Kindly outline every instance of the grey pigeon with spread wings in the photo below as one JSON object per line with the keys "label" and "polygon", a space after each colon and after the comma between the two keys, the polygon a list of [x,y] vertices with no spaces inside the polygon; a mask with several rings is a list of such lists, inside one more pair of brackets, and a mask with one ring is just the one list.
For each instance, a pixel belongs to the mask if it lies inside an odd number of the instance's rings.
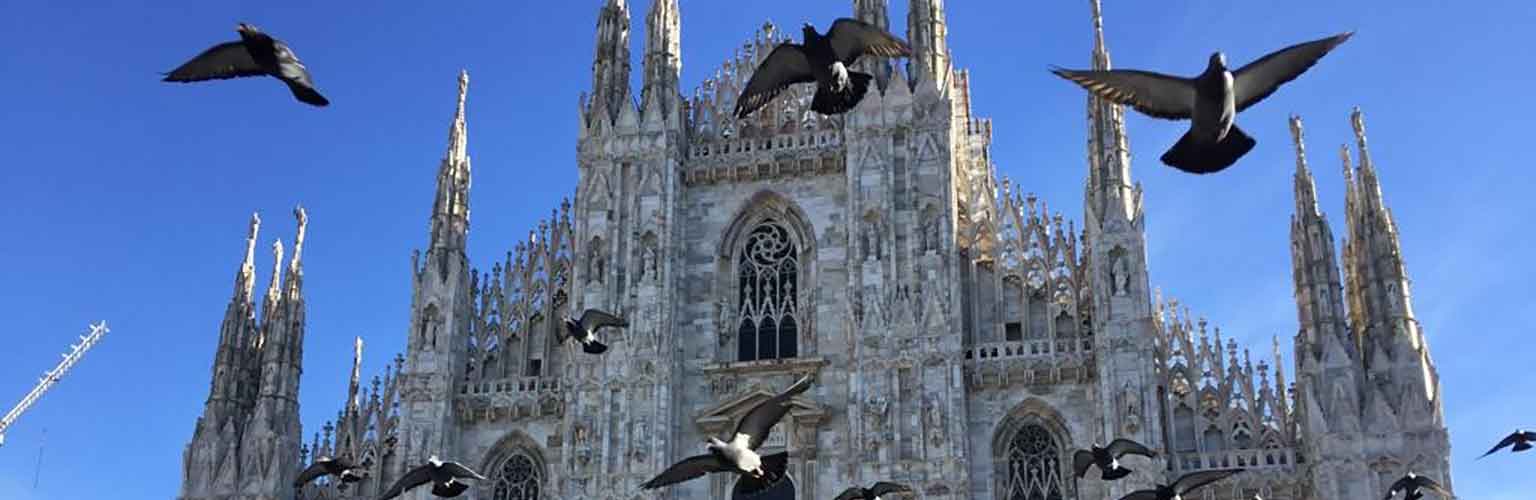
{"label": "grey pigeon with spread wings", "polygon": [[1096,443],[1087,450],[1077,450],[1074,454],[1074,471],[1076,477],[1081,478],[1085,475],[1090,467],[1097,466],[1101,471],[1101,480],[1112,481],[1122,478],[1134,472],[1120,465],[1118,459],[1128,454],[1139,455],[1151,458],[1155,457],[1156,453],[1137,442],[1126,439],[1116,439],[1105,447],[1099,447]]}
{"label": "grey pigeon with spread wings", "polygon": [[605,327],[624,328],[628,326],[627,321],[617,316],[598,309],[586,309],[578,320],[568,317],[564,319],[565,328],[559,341],[563,342],[568,339],[576,339],[582,346],[583,351],[590,354],[601,354],[607,351],[608,346],[597,339],[596,332]]}
{"label": "grey pigeon with spread wings", "polygon": [[737,118],[743,118],[765,105],[791,85],[814,82],[818,87],[811,104],[812,110],[825,115],[843,114],[857,105],[866,93],[873,76],[847,69],[862,56],[895,57],[911,57],[911,48],[907,43],[875,25],[848,18],[836,19],[826,35],[818,34],[814,26],[807,23],[803,26],[803,45],[787,42],[778,45],[755,70],[737,100],[735,111]]}
{"label": "grey pigeon with spread wings", "polygon": [[1187,500],[1183,496],[1201,487],[1227,478],[1245,470],[1241,468],[1231,468],[1193,472],[1182,476],[1170,485],[1158,485],[1153,489],[1137,490],[1121,498],[1121,500]]}
{"label": "grey pigeon with spread wings", "polygon": [[840,494],[833,500],[889,500],[893,497],[892,493],[910,493],[913,491],[910,487],[900,484],[881,481],[883,482],[876,482],[871,488],[865,488],[858,486],[850,487]]}
{"label": "grey pigeon with spread wings", "polygon": [[353,461],[344,458],[319,457],[310,466],[300,473],[294,483],[294,488],[300,488],[322,476],[334,476],[340,479],[341,483],[337,489],[345,490],[347,485],[361,480],[367,475]]}
{"label": "grey pigeon with spread wings", "polygon": [[1479,460],[1504,448],[1513,445],[1511,453],[1526,451],[1534,446],[1530,443],[1536,440],[1536,432],[1521,430],[1517,430],[1504,438],[1490,450],[1478,458]]}
{"label": "grey pigeon with spread wings", "polygon": [[1384,500],[1390,500],[1401,492],[1404,496],[1404,500],[1420,500],[1424,496],[1422,490],[1428,490],[1436,493],[1445,499],[1452,499],[1452,494],[1436,481],[1428,477],[1418,475],[1413,472],[1409,472],[1403,477],[1396,481],[1389,489]]}
{"label": "grey pigeon with spread wings", "polygon": [[285,82],[297,100],[318,107],[328,106],[329,101],[317,91],[309,71],[287,44],[261,31],[255,26],[245,23],[239,23],[236,29],[242,40],[221,43],[213,46],[165,75],[163,82],[193,82],[244,77],[271,76]]}
{"label": "grey pigeon with spread wings", "polygon": [[1283,84],[1295,79],[1314,65],[1324,56],[1351,37],[1353,31],[1299,44],[1271,53],[1235,71],[1229,71],[1223,53],[1213,53],[1204,72],[1192,79],[1139,70],[1099,70],[1083,71],[1052,68],[1054,74],[1078,84],[1098,97],[1133,108],[1146,115],[1167,120],[1191,120],[1190,129],[1160,158],[1164,164],[1189,173],[1207,174],[1225,170],[1254,147],[1257,143],[1234,123],[1236,115],[1272,94]]}
{"label": "grey pigeon with spread wings", "polygon": [[428,483],[432,484],[431,495],[442,498],[451,498],[459,496],[468,489],[469,485],[458,480],[463,479],[485,480],[486,478],[459,463],[441,460],[433,454],[426,463],[409,471],[393,484],[378,500],[388,500],[399,495],[403,492]]}
{"label": "grey pigeon with spread wings", "polygon": [[758,484],[783,477],[787,464],[787,451],[761,457],[756,451],[768,437],[773,426],[789,411],[791,398],[808,390],[812,384],[812,378],[806,375],[780,393],[757,404],[738,422],[728,442],[712,436],[705,441],[708,453],[687,458],[673,465],[654,478],[642,484],[641,489],[653,489],[701,477],[709,473],[725,472],[741,475],[743,479],[751,478]]}

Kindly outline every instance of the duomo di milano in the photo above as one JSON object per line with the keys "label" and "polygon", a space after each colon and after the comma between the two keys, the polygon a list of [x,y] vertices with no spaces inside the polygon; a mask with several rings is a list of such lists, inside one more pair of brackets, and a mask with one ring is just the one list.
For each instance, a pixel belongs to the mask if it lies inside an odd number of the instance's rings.
{"label": "duomo di milano", "polygon": [[[942,0],[911,0],[905,33],[915,52],[907,67],[860,62],[880,83],[853,112],[830,117],[808,112],[811,86],[795,87],[746,121],[731,119],[735,97],[760,58],[789,35],[769,24],[687,98],[681,88],[678,1],[654,0],[645,18],[643,84],[636,97],[630,89],[631,11],[624,0],[607,0],[598,14],[592,89],[582,100],[576,193],[502,260],[478,256],[489,272],[476,271],[467,252],[470,174],[465,117],[466,75],[460,75],[458,105],[438,175],[426,250],[414,255],[408,347],[384,374],[365,381],[356,370],[335,421],[303,434],[297,398],[305,328],[301,261],[304,217],[289,261],[276,246],[274,274],[264,297],[253,294],[256,218],[221,331],[209,398],[185,452],[180,500],[371,498],[430,453],[460,461],[488,476],[461,497],[480,500],[726,498],[730,486],[723,474],[641,494],[638,485],[728,427],[754,403],[806,373],[817,377],[764,447],[789,449],[799,499],[828,499],[849,485],[887,479],[911,484],[920,499],[1110,499],[1199,468],[1246,467],[1250,471],[1203,490],[1203,499],[1341,500],[1373,497],[1410,469],[1452,486],[1438,377],[1414,313],[1396,227],[1380,190],[1359,111],[1353,114],[1357,151],[1343,150],[1347,188],[1343,251],[1336,256],[1331,221],[1319,211],[1297,119],[1291,123],[1297,155],[1291,237],[1298,326],[1289,374],[1281,369],[1279,346],[1268,364],[1155,291],[1148,282],[1142,192],[1131,176],[1122,108],[1088,98],[1088,155],[1081,229],[997,177],[989,152],[993,124],[971,112],[967,71],[952,67]],[[1070,477],[1071,450],[1126,436],[1162,452],[1158,460],[1126,459],[1137,473],[1113,484]],[[632,327],[608,334],[611,351],[596,357],[555,341],[561,315],[589,306],[620,312]],[[355,456],[372,475],[344,491],[318,483],[296,493],[290,484],[309,459],[315,456]],[[887,0],[854,0],[855,17],[888,27]],[[1109,67],[1097,0],[1092,0],[1095,68]],[[427,499],[425,487],[403,498]]]}

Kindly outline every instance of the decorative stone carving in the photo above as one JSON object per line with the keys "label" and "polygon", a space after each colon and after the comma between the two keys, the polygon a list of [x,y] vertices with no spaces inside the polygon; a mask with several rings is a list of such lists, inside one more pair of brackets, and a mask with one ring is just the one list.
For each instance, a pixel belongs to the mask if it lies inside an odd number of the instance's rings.
{"label": "decorative stone carving", "polygon": [[1117,254],[1113,259],[1113,263],[1110,276],[1114,294],[1118,296],[1123,296],[1127,294],[1130,286],[1131,273],[1128,262],[1128,258],[1122,254]]}

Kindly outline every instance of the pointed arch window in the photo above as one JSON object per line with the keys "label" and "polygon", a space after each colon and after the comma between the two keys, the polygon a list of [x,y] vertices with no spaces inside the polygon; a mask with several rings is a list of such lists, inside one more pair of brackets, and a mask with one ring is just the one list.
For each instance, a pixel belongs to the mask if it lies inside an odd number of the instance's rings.
{"label": "pointed arch window", "polygon": [[524,453],[513,453],[505,458],[493,471],[492,494],[490,498],[494,500],[541,500],[542,474],[535,461]]}
{"label": "pointed arch window", "polygon": [[798,355],[798,288],[799,276],[798,249],[789,230],[775,220],[767,219],[751,230],[737,256],[739,326],[738,324],[738,361],[793,358]]}
{"label": "pointed arch window", "polygon": [[1068,498],[1062,477],[1061,452],[1056,440],[1048,430],[1037,424],[1028,424],[1021,427],[1009,441],[1006,456],[1006,469],[1001,498],[1008,500],[1064,500]]}

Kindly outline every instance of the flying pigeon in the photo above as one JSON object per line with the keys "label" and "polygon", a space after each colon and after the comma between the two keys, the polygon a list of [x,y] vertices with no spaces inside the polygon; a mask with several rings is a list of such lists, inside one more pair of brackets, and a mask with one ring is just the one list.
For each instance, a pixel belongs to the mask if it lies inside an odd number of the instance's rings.
{"label": "flying pigeon", "polygon": [[242,40],[220,43],[210,48],[165,75],[163,82],[192,82],[243,77],[272,76],[284,82],[299,101],[318,107],[328,106],[329,101],[316,90],[309,71],[290,48],[285,43],[262,32],[255,26],[245,23],[239,23],[236,29]]}
{"label": "flying pigeon", "polygon": [[435,497],[446,498],[457,497],[468,489],[469,485],[457,480],[461,478],[483,480],[487,478],[456,462],[444,462],[434,455],[428,459],[427,463],[410,470],[392,485],[378,500],[386,500],[396,497],[405,491],[430,482],[433,486],[431,492]]}
{"label": "flying pigeon", "polygon": [[1392,485],[1384,498],[1390,500],[1400,492],[1404,493],[1404,500],[1418,500],[1423,498],[1423,493],[1419,490],[1424,489],[1432,491],[1447,499],[1451,498],[1452,494],[1430,477],[1420,476],[1413,472],[1409,472]]}
{"label": "flying pigeon", "polygon": [[905,485],[883,481],[877,482],[870,488],[865,488],[858,486],[854,486],[847,489],[833,500],[886,500],[885,496],[892,493],[909,493],[913,490]]}
{"label": "flying pigeon", "polygon": [[338,489],[344,490],[348,484],[362,480],[367,475],[359,469],[357,464],[345,458],[338,458],[322,457],[316,459],[313,464],[300,473],[294,484],[294,488],[300,488],[322,476],[336,476],[342,481]]}
{"label": "flying pigeon", "polygon": [[1075,476],[1081,478],[1086,474],[1090,466],[1097,466],[1101,471],[1101,479],[1108,481],[1116,480],[1131,474],[1133,470],[1120,466],[1118,458],[1131,454],[1154,458],[1157,454],[1135,441],[1125,439],[1115,439],[1107,446],[1102,448],[1095,444],[1088,450],[1077,450],[1073,456]]}
{"label": "flying pigeon", "polygon": [[761,457],[756,451],[766,440],[772,428],[789,410],[789,399],[811,388],[812,378],[808,375],[800,379],[784,391],[763,401],[751,409],[738,423],[728,443],[712,436],[705,441],[708,453],[687,458],[673,465],[654,478],[641,485],[641,489],[653,489],[701,477],[708,473],[723,472],[737,474],[760,482],[783,477],[787,463],[787,451]]}
{"label": "flying pigeon", "polygon": [[1217,172],[1229,167],[1254,147],[1256,142],[1235,124],[1236,115],[1272,94],[1283,84],[1295,79],[1314,65],[1324,56],[1351,37],[1354,32],[1346,32],[1334,36],[1295,45],[1269,54],[1235,71],[1229,71],[1223,52],[1212,53],[1204,72],[1192,79],[1139,70],[1101,70],[1083,71],[1052,68],[1054,74],[1078,84],[1100,98],[1131,107],[1151,117],[1172,120],[1191,119],[1190,129],[1160,158],[1164,164],[1189,173],[1206,174]]}
{"label": "flying pigeon", "polygon": [[1515,445],[1511,450],[1512,453],[1526,451],[1534,446],[1529,442],[1536,440],[1536,432],[1517,430],[1515,432],[1507,436],[1486,453],[1478,458],[1479,460],[1500,450],[1511,445]]}
{"label": "flying pigeon", "polygon": [[582,314],[579,320],[574,320],[569,317],[564,318],[565,330],[559,341],[563,342],[567,339],[576,339],[582,346],[584,352],[592,354],[601,354],[607,351],[608,346],[597,339],[595,332],[604,327],[610,327],[623,328],[628,326],[627,321],[609,313],[596,309],[587,309]]}
{"label": "flying pigeon", "polygon": [[1200,471],[1187,474],[1178,479],[1171,485],[1159,485],[1154,489],[1137,490],[1121,498],[1121,500],[1184,500],[1183,496],[1198,488],[1221,480],[1245,470],[1241,468],[1232,468],[1230,469],[1223,469]]}
{"label": "flying pigeon", "polygon": [[817,90],[812,100],[811,109],[825,115],[840,114],[852,109],[862,100],[873,77],[866,73],[850,71],[849,67],[862,56],[895,57],[910,57],[911,49],[908,44],[875,25],[849,18],[840,18],[833,23],[826,35],[820,35],[809,22],[803,25],[803,45],[786,42],[778,45],[756,69],[737,100],[735,111],[737,118],[743,118],[766,104],[792,84],[816,82]]}

